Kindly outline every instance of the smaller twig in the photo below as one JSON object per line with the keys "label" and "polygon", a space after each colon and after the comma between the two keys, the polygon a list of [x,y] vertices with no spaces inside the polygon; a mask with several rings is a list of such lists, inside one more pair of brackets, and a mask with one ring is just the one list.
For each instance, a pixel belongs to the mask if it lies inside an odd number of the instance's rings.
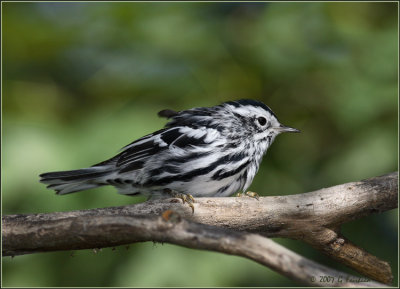
{"label": "smaller twig", "polygon": [[363,275],[386,284],[391,284],[393,280],[389,263],[380,259],[354,244],[343,236],[333,230],[325,228],[320,228],[306,235],[306,242],[310,244],[315,248],[321,251],[325,254],[357,271]]}

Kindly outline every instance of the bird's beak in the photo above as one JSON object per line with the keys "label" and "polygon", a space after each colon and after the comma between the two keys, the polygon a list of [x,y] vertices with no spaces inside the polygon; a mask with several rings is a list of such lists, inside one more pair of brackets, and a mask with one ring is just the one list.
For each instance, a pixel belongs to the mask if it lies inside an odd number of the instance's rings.
{"label": "bird's beak", "polygon": [[275,130],[277,130],[279,133],[286,132],[300,133],[300,130],[290,127],[285,126],[281,124],[279,125],[281,126],[276,127]]}

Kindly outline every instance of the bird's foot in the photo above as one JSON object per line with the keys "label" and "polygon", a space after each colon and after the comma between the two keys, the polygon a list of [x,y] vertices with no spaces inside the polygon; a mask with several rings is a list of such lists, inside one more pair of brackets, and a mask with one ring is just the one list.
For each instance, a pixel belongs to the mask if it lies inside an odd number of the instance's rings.
{"label": "bird's foot", "polygon": [[194,213],[194,208],[193,203],[195,203],[195,200],[192,195],[178,192],[174,191],[170,189],[165,189],[164,192],[174,198],[179,198],[181,199],[183,204],[187,203],[191,208],[192,209],[192,213]]}
{"label": "bird's foot", "polygon": [[259,195],[255,192],[248,191],[245,193],[240,193],[242,192],[237,193],[237,195],[235,196],[240,197],[247,196],[259,200]]}

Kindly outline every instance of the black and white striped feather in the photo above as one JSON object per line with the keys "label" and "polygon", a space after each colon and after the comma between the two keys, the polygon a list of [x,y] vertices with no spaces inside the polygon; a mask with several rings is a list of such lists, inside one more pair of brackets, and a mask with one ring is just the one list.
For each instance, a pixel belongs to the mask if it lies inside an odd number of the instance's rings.
{"label": "black and white striped feather", "polygon": [[297,130],[281,125],[274,114],[267,106],[260,102],[252,100],[238,100],[224,103],[218,106],[195,108],[179,112],[171,110],[164,110],[159,112],[159,116],[166,117],[169,121],[164,128],[141,138],[124,147],[122,151],[114,157],[85,169],[45,173],[40,175],[41,181],[60,194],[66,194],[106,185],[111,185],[117,188],[119,193],[129,195],[138,195],[163,196],[165,188],[180,193],[190,194],[195,197],[219,197],[228,196],[239,191],[245,191],[250,185],[258,169],[263,156],[277,134],[286,131],[296,132]]}

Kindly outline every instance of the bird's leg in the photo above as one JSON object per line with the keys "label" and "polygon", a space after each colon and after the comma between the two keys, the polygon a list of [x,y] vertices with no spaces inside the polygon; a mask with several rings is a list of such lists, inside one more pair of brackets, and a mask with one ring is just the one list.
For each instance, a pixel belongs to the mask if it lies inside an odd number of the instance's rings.
{"label": "bird's leg", "polygon": [[193,214],[194,212],[194,208],[193,203],[195,203],[195,201],[192,195],[184,193],[182,193],[166,188],[165,190],[164,188],[164,193],[165,193],[174,198],[178,198],[182,199],[182,204],[186,203],[191,207],[192,211]]}
{"label": "bird's leg", "polygon": [[240,197],[247,196],[259,200],[259,196],[258,193],[249,191],[248,191],[245,193],[240,192],[235,196]]}

